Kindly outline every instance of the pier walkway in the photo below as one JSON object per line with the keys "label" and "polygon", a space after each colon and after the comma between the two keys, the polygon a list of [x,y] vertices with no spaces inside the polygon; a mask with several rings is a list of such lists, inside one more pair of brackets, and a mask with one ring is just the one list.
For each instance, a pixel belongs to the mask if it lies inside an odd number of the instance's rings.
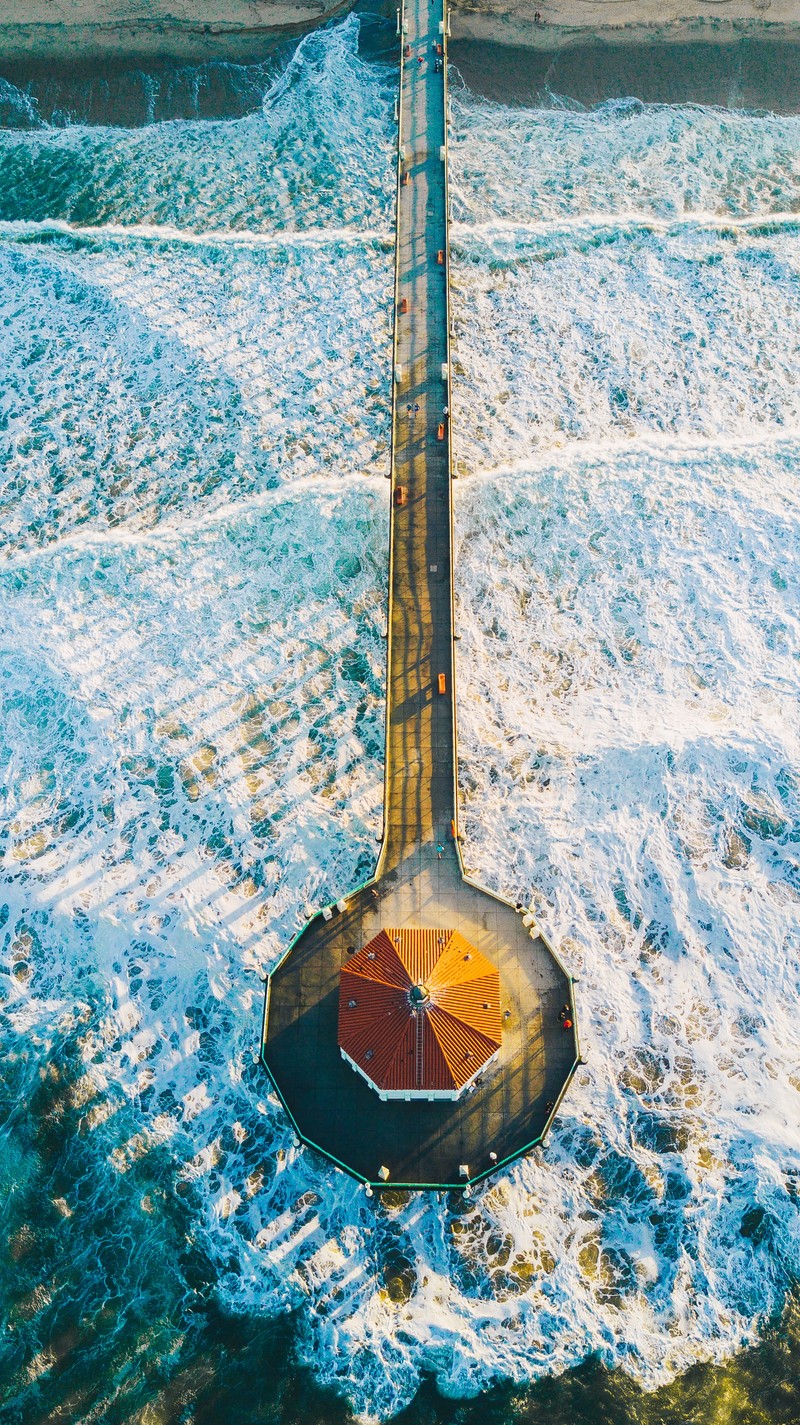
{"label": "pier walkway", "polygon": [[[310,921],[269,978],[261,1055],[300,1138],[372,1187],[466,1187],[540,1142],[580,1057],[576,1030],[564,1032],[558,1008],[568,1002],[575,1022],[572,983],[551,948],[515,907],[472,884],[464,876],[459,846],[452,569],[452,497],[449,403],[449,273],[447,159],[446,16],[432,0],[406,0],[402,14],[397,207],[391,548],[387,672],[387,726],[383,845],[374,879]],[[385,1101],[342,1059],[337,1042],[339,971],[380,929],[457,929],[499,968],[504,1018],[501,1056],[470,1093],[457,1102]]]}

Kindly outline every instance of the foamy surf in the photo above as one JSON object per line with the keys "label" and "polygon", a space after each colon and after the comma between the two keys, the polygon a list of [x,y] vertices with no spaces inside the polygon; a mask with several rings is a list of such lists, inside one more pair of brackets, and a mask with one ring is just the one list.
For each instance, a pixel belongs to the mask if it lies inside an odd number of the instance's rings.
{"label": "foamy surf", "polygon": [[310,248],[341,244],[359,245],[376,243],[388,248],[394,242],[390,230],[324,227],[295,230],[285,229],[269,233],[245,230],[188,231],[169,225],[112,223],[80,226],[63,220],[0,222],[0,240],[25,243],[57,237],[89,239],[95,244],[105,241],[134,244],[138,242],[165,245],[211,247],[217,246],[251,248]]}
{"label": "foamy surf", "polygon": [[269,487],[329,472],[333,479],[357,473],[383,476],[388,469],[389,425],[385,352],[389,337],[390,254],[373,243],[258,249],[185,247],[177,251],[116,245],[99,238],[85,247],[0,244],[6,318],[0,336],[7,381],[0,402],[0,469],[7,473],[0,495],[6,551],[63,537],[74,529],[155,528],[162,520],[251,499]]}
{"label": "foamy surf", "polygon": [[[488,1194],[466,1234],[476,1271],[484,1242],[502,1242],[503,1266],[539,1259],[520,1328],[536,1371],[558,1369],[590,1350],[654,1387],[698,1359],[718,1359],[751,1338],[796,1278],[798,1036],[794,1022],[800,960],[797,915],[798,740],[790,710],[798,700],[798,423],[794,371],[798,256],[794,218],[786,205],[797,163],[797,120],[612,104],[591,113],[500,111],[465,94],[456,98],[455,182],[463,221],[456,229],[456,446],[461,476],[457,491],[461,784],[472,867],[498,889],[528,884],[544,921],[581,978],[591,1059],[584,1086],[572,1096],[543,1163],[522,1165],[536,1237],[520,1252],[520,1201],[510,1185]],[[551,181],[568,154],[581,183]],[[516,1341],[501,1369],[523,1379]]]}
{"label": "foamy surf", "polygon": [[321,212],[332,226],[385,228],[394,190],[391,166],[392,92],[387,70],[364,62],[358,55],[358,21],[353,15],[336,27],[304,36],[287,71],[266,88],[260,110],[235,120],[166,122],[131,130],[76,125],[0,131],[0,220],[45,221],[56,218],[89,226],[111,222],[165,225],[198,232],[225,227],[258,231],[319,225]]}
{"label": "foamy surf", "polygon": [[453,215],[458,221],[534,221],[587,214],[635,212],[669,221],[699,212],[743,218],[797,210],[800,118],[699,106],[646,105],[637,100],[613,100],[588,111],[567,106],[533,109],[504,107],[479,98],[464,89],[452,88],[451,102],[454,127],[452,193]]}
{"label": "foamy surf", "polygon": [[796,327],[800,312],[800,242],[794,228],[771,233],[686,227],[658,232],[624,226],[561,231],[557,225],[542,234],[459,233],[454,248],[457,260],[452,306],[457,333],[457,457],[465,471],[507,463],[566,442],[649,437],[763,441],[771,433],[795,433],[800,422],[796,376]]}
{"label": "foamy surf", "polygon": [[[25,1110],[4,1162],[21,1274],[37,1268],[18,1313],[8,1379],[27,1413],[50,1397],[60,1301],[75,1301],[80,1346],[114,1283],[125,1283],[104,1373],[104,1410],[149,1407],[129,1360],[176,1361],[201,1298],[250,1318],[295,1310],[302,1359],[366,1419],[388,1418],[430,1373],[453,1396],[568,1369],[593,1354],[651,1387],[702,1359],[724,1359],[781,1305],[797,1264],[797,765],[798,571],[797,406],[791,375],[797,316],[797,121],[705,110],[608,106],[594,112],[499,110],[463,93],[454,98],[456,409],[461,780],[469,862],[489,885],[529,892],[577,974],[591,1058],[546,1149],[463,1204],[418,1197],[368,1204],[358,1186],[299,1147],[255,1058],[264,972],[313,906],[342,892],[374,864],[381,810],[387,502],[388,433],[391,260],[380,238],[392,221],[391,83],[357,56],[355,20],[308,38],[257,114],[229,122],[0,135],[5,386],[0,419],[3,527],[2,721],[4,1073]],[[35,1223],[46,1245],[24,1256]]]}

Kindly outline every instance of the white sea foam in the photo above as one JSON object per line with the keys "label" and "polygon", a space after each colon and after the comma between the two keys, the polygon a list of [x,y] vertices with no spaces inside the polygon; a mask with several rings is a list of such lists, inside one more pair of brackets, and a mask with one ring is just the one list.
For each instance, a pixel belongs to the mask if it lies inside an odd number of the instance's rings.
{"label": "white sea foam", "polygon": [[389,255],[379,243],[251,247],[134,244],[102,234],[87,245],[61,233],[53,243],[0,244],[0,271],[5,300],[0,346],[6,377],[0,397],[0,501],[6,546],[50,541],[76,527],[145,529],[202,501],[204,509],[254,494],[278,482],[317,475],[383,474],[388,470],[389,406],[387,370]]}
{"label": "white sea foam", "polygon": [[83,226],[57,219],[36,222],[24,220],[0,222],[0,240],[15,240],[22,243],[61,237],[88,240],[97,245],[102,239],[121,240],[130,245],[140,242],[161,245],[167,244],[200,247],[232,246],[240,248],[278,248],[288,250],[296,248],[323,248],[332,244],[350,244],[359,245],[377,243],[389,248],[393,245],[393,235],[388,231],[355,227],[314,227],[307,229],[285,229],[262,233],[245,229],[229,230],[186,231],[172,225],[107,223]]}
{"label": "white sea foam", "polygon": [[560,1368],[592,1350],[653,1386],[700,1358],[725,1355],[781,1304],[797,1265],[798,992],[800,988],[797,736],[800,511],[797,358],[796,120],[611,105],[591,114],[503,112],[463,96],[463,141],[454,145],[455,188],[477,224],[456,230],[456,448],[462,479],[457,488],[461,781],[470,856],[478,875],[499,888],[529,884],[542,919],[578,974],[590,1065],[568,1100],[544,1163],[523,1164],[511,1185],[488,1192],[462,1239],[474,1271],[499,1244],[498,1284],[532,1261],[535,1275],[515,1301],[515,1331],[471,1342],[488,1378],[490,1353],[513,1378]]}
{"label": "white sea foam", "polygon": [[[578,447],[527,473],[459,485],[458,513],[462,691],[460,725],[466,829],[478,871],[493,885],[529,883],[543,918],[578,974],[591,1065],[564,1110],[547,1164],[519,1170],[545,1204],[530,1223],[557,1264],[544,1282],[564,1312],[557,1341],[547,1332],[545,1298],[525,1321],[540,1370],[567,1359],[579,1340],[654,1385],[699,1358],[735,1347],[764,1314],[778,1307],[797,1260],[798,1224],[792,1189],[800,1163],[795,1134],[800,1056],[796,1009],[800,977],[796,829],[800,812],[797,728],[791,712],[798,696],[800,495],[796,481],[797,445],[778,452],[637,448],[587,452]],[[519,1203],[513,1190],[487,1220],[518,1246]]]}
{"label": "white sea foam", "polygon": [[453,291],[458,383],[455,392],[457,458],[465,469],[490,468],[569,441],[651,436],[763,440],[766,434],[800,429],[796,331],[800,317],[800,233],[789,227],[767,235],[735,227],[722,232],[692,225],[661,232],[608,224],[577,230],[553,225],[544,233],[526,234],[482,228],[459,235],[453,248],[459,265]]}
{"label": "white sea foam", "polygon": [[28,94],[5,78],[0,78],[0,125],[5,129],[34,126],[40,122],[35,103]]}
{"label": "white sea foam", "polygon": [[[254,1058],[261,1004],[260,973],[284,948],[305,907],[342,891],[372,865],[380,816],[386,484],[360,475],[385,470],[390,266],[380,241],[228,242],[219,230],[274,231],[273,214],[321,228],[385,229],[391,170],[387,147],[353,173],[347,212],[298,147],[297,206],[260,170],[257,215],[222,190],[252,193],[248,124],[166,126],[147,133],[24,135],[65,158],[84,145],[83,193],[133,144],[140,164],[105,212],[81,216],[72,200],[3,207],[8,221],[106,223],[103,233],[5,230],[2,340],[12,379],[0,434],[5,454],[1,762],[6,1026],[47,1061],[67,1020],[78,1034],[83,1074],[70,1091],[110,1178],[161,1152],[192,1195],[195,1233],[225,1305],[252,1312],[298,1308],[304,1357],[366,1417],[388,1416],[431,1371],[446,1392],[471,1394],[500,1375],[522,1382],[597,1354],[652,1386],[702,1357],[723,1357],[781,1303],[798,1258],[798,778],[798,431],[792,382],[798,258],[791,220],[773,234],[707,222],[736,193],[736,214],[791,214],[797,128],[789,121],[688,110],[605,109],[586,115],[502,112],[464,95],[456,100],[455,183],[476,230],[457,232],[457,502],[461,771],[468,856],[486,882],[515,890],[525,883],[576,974],[590,1062],[568,1097],[549,1146],[457,1210],[433,1197],[369,1204],[356,1184],[293,1145],[285,1118]],[[331,94],[351,93],[385,137],[391,113],[382,78],[356,65],[351,20],[324,32],[272,92],[291,122],[328,131]],[[679,171],[689,163],[699,223],[674,222]],[[208,185],[189,212],[177,184],[192,164]],[[552,160],[545,201],[525,198],[525,178]],[[126,223],[179,225],[180,234],[116,233]],[[513,169],[501,135],[513,131],[528,168]],[[577,142],[582,187],[566,190]],[[629,216],[608,241],[614,206]]]}
{"label": "white sea foam", "polygon": [[454,87],[451,100],[454,130],[451,149],[453,210],[456,219],[480,222],[500,217],[519,222],[586,214],[621,214],[631,211],[667,219],[703,211],[740,217],[797,211],[800,176],[800,119],[695,106],[646,105],[636,100],[613,100],[588,111],[559,106],[534,110],[505,108]]}
{"label": "white sea foam", "polygon": [[395,187],[390,164],[391,106],[388,72],[364,62],[358,55],[358,20],[352,15],[339,25],[303,37],[290,64],[266,90],[261,111],[234,121],[176,121],[130,130],[81,126],[0,132],[0,219],[64,219],[81,225],[113,222],[169,224],[188,230],[228,227],[257,230],[325,225],[383,227]]}
{"label": "white sea foam", "polygon": [[[296,923],[304,864],[315,884],[340,883],[337,855],[348,869],[376,824],[380,804],[382,548],[386,530],[383,504],[359,484],[329,495],[318,485],[310,500],[281,494],[158,538],[126,535],[73,541],[15,557],[6,571],[3,762],[10,772],[3,793],[8,832],[7,866],[25,881],[27,868],[46,888],[43,904],[68,915],[76,904],[133,932],[131,886],[153,882],[134,915],[139,930],[173,946],[172,923],[183,904],[205,906],[224,940],[230,925],[247,964],[262,964],[280,943],[264,923],[265,891],[283,926]],[[87,764],[92,770],[88,786],[74,775]]]}

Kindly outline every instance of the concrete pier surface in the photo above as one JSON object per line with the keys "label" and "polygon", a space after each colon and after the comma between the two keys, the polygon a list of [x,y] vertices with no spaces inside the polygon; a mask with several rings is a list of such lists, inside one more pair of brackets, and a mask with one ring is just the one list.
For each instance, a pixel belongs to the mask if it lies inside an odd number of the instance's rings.
{"label": "concrete pier surface", "polygon": [[[386,769],[383,844],[374,880],[311,920],[268,979],[261,1056],[301,1138],[372,1187],[466,1187],[539,1143],[579,1059],[572,983],[556,956],[519,910],[464,879],[458,839],[457,757],[452,576],[452,491],[449,408],[448,214],[446,131],[446,16],[432,0],[406,0],[402,14],[398,180],[392,499],[387,684]],[[500,974],[503,1039],[499,1058],[463,1098],[449,1102],[385,1102],[342,1058],[337,1041],[339,970],[381,929],[455,929],[497,966]],[[565,1030],[559,1011],[566,1005],[572,1027]]]}

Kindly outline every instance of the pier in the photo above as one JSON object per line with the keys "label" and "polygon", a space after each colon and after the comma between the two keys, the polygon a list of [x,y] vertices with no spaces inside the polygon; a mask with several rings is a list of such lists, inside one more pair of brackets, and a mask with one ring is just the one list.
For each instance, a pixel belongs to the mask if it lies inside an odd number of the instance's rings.
{"label": "pier", "polygon": [[[407,0],[397,19],[400,47],[392,446],[384,831],[374,878],[318,912],[300,932],[267,981],[261,1051],[263,1062],[300,1139],[374,1190],[388,1188],[467,1188],[542,1143],[580,1058],[573,983],[526,906],[510,903],[476,885],[464,873],[458,827],[454,635],[447,135],[447,14],[428,0]],[[499,1053],[461,1097],[448,1101],[383,1099],[339,1050],[339,976],[380,932],[455,932],[498,970],[503,1037]]]}

